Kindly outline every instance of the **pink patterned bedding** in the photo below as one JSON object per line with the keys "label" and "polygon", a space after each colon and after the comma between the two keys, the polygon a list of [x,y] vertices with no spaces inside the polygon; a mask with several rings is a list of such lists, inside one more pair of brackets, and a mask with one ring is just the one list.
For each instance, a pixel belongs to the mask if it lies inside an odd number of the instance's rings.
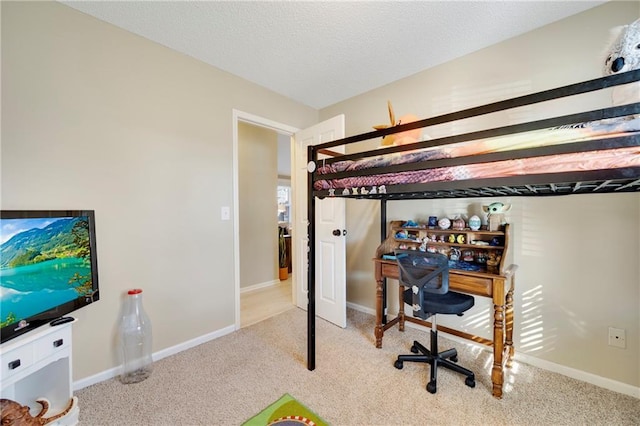
{"label": "pink patterned bedding", "polygon": [[459,143],[413,151],[376,156],[354,161],[350,160],[336,162],[318,167],[318,175],[331,173],[355,171],[423,161],[457,157],[563,144],[575,144],[575,152],[569,153],[489,162],[394,173],[377,174],[326,180],[314,181],[314,190],[320,190],[367,187],[372,186],[495,178],[545,173],[559,173],[635,167],[640,167],[640,146],[581,152],[579,143],[596,139],[605,139],[625,135],[640,134],[640,117],[634,118],[610,119],[557,128],[540,130],[487,139]]}

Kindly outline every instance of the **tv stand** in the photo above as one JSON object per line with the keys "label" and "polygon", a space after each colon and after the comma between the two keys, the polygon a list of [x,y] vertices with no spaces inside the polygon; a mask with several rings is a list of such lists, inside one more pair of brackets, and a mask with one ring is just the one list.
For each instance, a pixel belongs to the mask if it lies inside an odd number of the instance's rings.
{"label": "tv stand", "polygon": [[[55,326],[46,325],[9,341],[0,346],[0,376],[2,380],[0,397],[13,400],[20,404],[29,406],[31,415],[35,416],[40,412],[42,407],[36,400],[43,397],[49,400],[50,406],[44,417],[47,418],[56,415],[67,407],[72,396],[72,321]],[[50,424],[64,426],[78,424],[79,408],[77,404],[67,415]]]}

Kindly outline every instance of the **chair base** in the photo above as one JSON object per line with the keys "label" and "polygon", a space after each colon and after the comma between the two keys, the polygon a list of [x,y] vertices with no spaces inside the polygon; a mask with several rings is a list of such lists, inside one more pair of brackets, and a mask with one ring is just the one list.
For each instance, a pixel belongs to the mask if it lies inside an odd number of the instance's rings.
{"label": "chair base", "polygon": [[473,372],[457,364],[457,350],[454,348],[439,353],[437,349],[437,331],[431,330],[431,351],[415,340],[411,348],[412,355],[399,355],[394,365],[397,369],[403,369],[403,362],[422,362],[430,364],[431,368],[430,380],[426,387],[427,391],[433,394],[437,392],[437,368],[441,366],[467,376],[464,383],[471,388],[475,388],[475,377]]}

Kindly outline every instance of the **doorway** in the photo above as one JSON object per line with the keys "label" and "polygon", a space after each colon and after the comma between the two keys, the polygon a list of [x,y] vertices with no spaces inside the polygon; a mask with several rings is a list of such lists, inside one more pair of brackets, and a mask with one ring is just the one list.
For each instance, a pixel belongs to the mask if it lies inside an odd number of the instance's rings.
{"label": "doorway", "polygon": [[[290,185],[291,153],[292,148],[291,136],[298,130],[292,127],[233,109],[233,113],[234,209],[234,218],[235,300],[235,325],[236,329],[272,316],[287,309],[295,306],[295,293],[291,287],[295,285],[291,274],[287,280],[279,281],[277,271],[277,228],[278,224],[277,191],[267,191],[259,197],[272,197],[267,202],[273,202],[273,212],[265,216],[263,226],[267,233],[272,227],[275,274],[272,278],[260,278],[261,282],[255,285],[249,285],[242,279],[244,274],[253,274],[256,268],[251,268],[241,267],[241,253],[249,250],[246,227],[242,228],[245,234],[241,239],[241,219],[245,216],[247,203],[243,201],[241,187],[242,180],[240,174],[246,174],[246,165],[241,164],[242,141],[239,137],[239,126],[249,127],[268,134],[274,132],[280,146],[279,151],[287,149],[285,172],[278,172],[278,184],[286,183]],[[263,260],[267,263],[271,262],[271,255],[267,255]],[[254,198],[250,205],[256,204]],[[253,175],[255,170],[249,170]],[[270,235],[264,239],[270,240]],[[274,169],[275,164],[269,166]],[[273,250],[264,250],[269,253]],[[271,159],[267,161],[278,161]]]}

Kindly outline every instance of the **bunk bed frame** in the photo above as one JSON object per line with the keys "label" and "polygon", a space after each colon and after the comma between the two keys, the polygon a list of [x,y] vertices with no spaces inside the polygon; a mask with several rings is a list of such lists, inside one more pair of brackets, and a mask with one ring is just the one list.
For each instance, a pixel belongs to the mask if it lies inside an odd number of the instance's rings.
{"label": "bunk bed frame", "polygon": [[535,174],[483,179],[387,185],[384,192],[369,192],[316,189],[316,182],[321,180],[418,170],[455,165],[464,165],[569,153],[640,146],[640,131],[606,138],[597,138],[586,142],[530,148],[461,157],[430,160],[417,163],[391,165],[381,168],[357,170],[322,175],[318,172],[319,154],[330,154],[336,157],[321,160],[323,165],[338,161],[355,160],[388,154],[492,137],[511,135],[535,130],[640,114],[640,102],[621,106],[610,107],[551,118],[403,145],[346,154],[337,154],[330,149],[337,146],[344,146],[396,133],[455,121],[548,101],[605,89],[611,87],[640,81],[640,69],[552,89],[397,126],[353,136],[330,142],[307,147],[307,156],[309,163],[308,188],[308,257],[307,366],[309,370],[315,370],[315,271],[315,204],[317,198],[334,197],[365,199],[377,199],[381,201],[381,219],[380,228],[381,242],[386,238],[386,202],[390,200],[529,196],[550,196],[571,194],[640,192],[640,166],[607,169]]}

